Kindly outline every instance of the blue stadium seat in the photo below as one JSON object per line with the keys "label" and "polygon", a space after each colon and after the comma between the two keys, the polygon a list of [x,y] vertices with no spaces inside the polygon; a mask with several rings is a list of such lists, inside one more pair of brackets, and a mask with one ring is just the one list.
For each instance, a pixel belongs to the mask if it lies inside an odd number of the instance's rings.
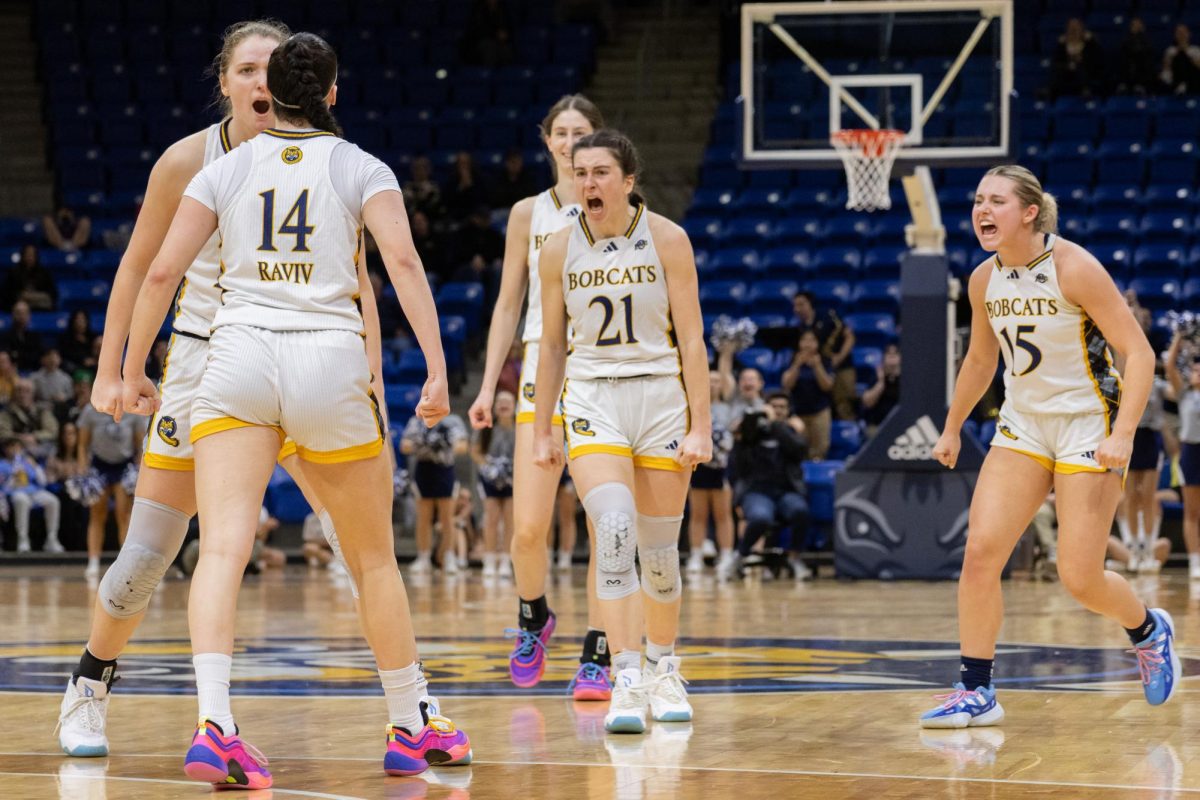
{"label": "blue stadium seat", "polygon": [[856,421],[834,420],[831,426],[830,437],[830,447],[827,455],[830,460],[843,460],[856,454],[862,445],[862,430]]}
{"label": "blue stadium seat", "polygon": [[1150,140],[1150,130],[1153,117],[1148,108],[1148,102],[1142,99],[1138,99],[1134,108],[1126,110],[1113,110],[1111,99],[1103,118],[1104,122],[1104,136],[1106,141],[1120,141],[1145,143]]}
{"label": "blue stadium seat", "polygon": [[687,213],[689,218],[696,216],[711,216],[726,213],[726,209],[733,203],[735,195],[732,191],[720,189],[714,189],[698,188],[693,195],[692,201]]}
{"label": "blue stadium seat", "polygon": [[1143,145],[1140,141],[1132,143],[1105,143],[1096,152],[1095,169],[1097,185],[1141,185],[1145,169]]}
{"label": "blue stadium seat", "polygon": [[792,245],[808,247],[817,243],[823,230],[821,223],[815,219],[789,218],[780,221],[775,227],[774,238],[776,246]]}
{"label": "blue stadium seat", "polygon": [[1200,277],[1194,277],[1184,281],[1179,294],[1179,298],[1182,303],[1195,307],[1197,303],[1200,303]]}
{"label": "blue stadium seat", "polygon": [[996,430],[996,421],[990,419],[980,423],[978,437],[980,441],[985,447],[989,447]]}
{"label": "blue stadium seat", "polygon": [[778,189],[746,189],[737,196],[731,207],[736,213],[763,218],[777,217],[782,213],[787,195]]}
{"label": "blue stadium seat", "polygon": [[762,278],[766,280],[798,280],[809,270],[810,262],[809,254],[807,250],[791,247],[782,248],[778,247],[767,251],[763,255],[761,263],[762,273]]}
{"label": "blue stadium seat", "polygon": [[1090,251],[1097,259],[1112,275],[1124,277],[1132,268],[1133,260],[1133,251],[1129,246],[1122,244],[1110,244],[1096,243],[1089,246]]}
{"label": "blue stadium seat", "polygon": [[311,509],[300,490],[290,476],[282,467],[277,465],[267,487],[264,503],[270,515],[285,523],[294,524],[303,523]]}
{"label": "blue stadium seat", "polygon": [[1197,151],[1193,140],[1181,142],[1159,142],[1151,146],[1149,152],[1148,185],[1166,185],[1175,186],[1194,183],[1196,177]]}
{"label": "blue stadium seat", "polygon": [[420,378],[421,383],[401,384],[387,384],[384,388],[389,420],[389,427],[398,434],[410,418],[414,415],[416,406],[419,402],[423,388],[424,374]]}
{"label": "blue stadium seat", "polygon": [[1142,243],[1147,245],[1160,244],[1184,243],[1190,238],[1192,227],[1191,215],[1168,212],[1152,212],[1144,215],[1139,225],[1139,232]]}
{"label": "blue stadium seat", "polygon": [[468,328],[468,336],[472,335],[481,327],[482,320],[484,289],[481,283],[471,283],[451,282],[442,286],[437,295],[437,305],[440,313],[458,315],[466,320]]}
{"label": "blue stadium seat", "polygon": [[812,268],[814,277],[824,280],[851,280],[860,268],[862,259],[860,251],[854,248],[846,247],[827,247],[815,252],[812,261]]}
{"label": "blue stadium seat", "polygon": [[1139,219],[1131,214],[1095,214],[1086,221],[1085,228],[1086,236],[1090,247],[1098,244],[1121,245],[1128,245],[1136,242],[1137,230]]}
{"label": "blue stadium seat", "polygon": [[878,313],[895,314],[899,308],[900,296],[899,283],[895,281],[883,280],[864,280],[857,283],[853,291],[852,300],[854,310],[859,313]]}
{"label": "blue stadium seat", "polygon": [[844,322],[854,331],[856,344],[860,346],[882,348],[896,339],[895,321],[893,316],[889,314],[856,313],[845,315]]}
{"label": "blue stadium seat", "polygon": [[449,314],[439,314],[439,320],[440,332],[448,370],[452,372],[460,372],[465,368],[464,345],[467,333],[467,326],[466,321],[462,316]]}
{"label": "blue stadium seat", "polygon": [[1139,277],[1132,279],[1129,283],[1129,288],[1136,292],[1140,304],[1154,311],[1169,309],[1175,307],[1177,302],[1176,298],[1180,291],[1180,280],[1177,276],[1173,278],[1159,277]]}
{"label": "blue stadium seat", "polygon": [[772,232],[772,221],[768,218],[756,216],[742,216],[734,219],[723,227],[717,243],[723,247],[760,247],[769,243]]}
{"label": "blue stadium seat", "polygon": [[794,281],[761,280],[754,283],[750,288],[747,298],[747,306],[757,314],[776,314],[787,315],[792,313],[793,309],[792,300],[798,290],[798,284]]}
{"label": "blue stadium seat", "polygon": [[823,461],[803,461],[804,478],[808,494],[810,520],[815,523],[832,523],[834,512],[834,483],[836,475],[844,469],[844,462],[839,460],[827,460]]}
{"label": "blue stadium seat", "polygon": [[1090,205],[1092,210],[1101,213],[1126,213],[1138,207],[1141,203],[1142,199],[1140,187],[1134,186],[1106,185],[1098,185],[1090,193]]}
{"label": "blue stadium seat", "polygon": [[1146,244],[1138,248],[1134,253],[1133,261],[1134,269],[1132,274],[1138,277],[1173,278],[1179,278],[1186,270],[1186,254],[1185,249],[1182,245],[1160,244]]}
{"label": "blue stadium seat", "polygon": [[743,282],[722,280],[708,282],[699,287],[699,298],[701,306],[705,314],[719,314],[742,315],[745,303],[746,287]]}
{"label": "blue stadium seat", "polygon": [[1160,212],[1177,212],[1195,209],[1195,202],[1191,185],[1185,185],[1156,183],[1148,186],[1141,198],[1141,203],[1147,213]]}
{"label": "blue stadium seat", "polygon": [[66,330],[70,313],[64,312],[33,312],[31,316],[30,329],[41,334],[52,334],[56,335]]}
{"label": "blue stadium seat", "polygon": [[836,217],[827,222],[822,232],[822,237],[826,245],[845,246],[860,248],[869,245],[874,233],[875,226],[870,219],[862,215]]}
{"label": "blue stadium seat", "polygon": [[62,280],[57,283],[60,308],[69,309],[82,308],[86,310],[104,310],[111,290],[111,285],[108,281],[76,280]]}
{"label": "blue stadium seat", "polygon": [[1090,185],[1092,181],[1094,164],[1091,148],[1086,144],[1074,145],[1058,142],[1047,149],[1047,162],[1045,174],[1045,182],[1051,185],[1076,184]]}
{"label": "blue stadium seat", "polygon": [[900,270],[899,261],[902,254],[906,252],[906,248],[897,246],[878,246],[867,251],[863,259],[862,267],[865,275],[875,278],[887,278],[898,279]]}
{"label": "blue stadium seat", "polygon": [[748,348],[738,353],[735,359],[738,366],[744,368],[750,367],[759,370],[764,376],[773,370],[776,359],[775,353],[768,348],[755,346]]}
{"label": "blue stadium seat", "polygon": [[865,347],[857,344],[852,350],[851,357],[855,370],[857,382],[873,385],[877,378],[876,370],[882,364],[882,349],[877,347]]}
{"label": "blue stadium seat", "polygon": [[411,348],[401,352],[396,360],[384,365],[384,379],[386,383],[422,384],[427,376],[427,369],[424,355],[419,348]]}
{"label": "blue stadium seat", "polygon": [[829,307],[839,311],[850,301],[851,284],[844,280],[813,280],[806,282],[803,288],[812,293],[818,307]]}

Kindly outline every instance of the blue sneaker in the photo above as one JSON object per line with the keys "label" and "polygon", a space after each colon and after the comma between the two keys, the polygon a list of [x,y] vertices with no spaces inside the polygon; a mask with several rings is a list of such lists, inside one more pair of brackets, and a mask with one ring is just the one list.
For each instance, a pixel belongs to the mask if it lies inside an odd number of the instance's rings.
{"label": "blue sneaker", "polygon": [[1174,693],[1176,686],[1176,675],[1182,673],[1182,665],[1174,644],[1173,619],[1164,609],[1150,609],[1156,623],[1153,633],[1145,640],[1137,645],[1130,651],[1137,656],[1140,674],[1146,699],[1152,705],[1160,705],[1168,701]]}
{"label": "blue sneaker", "polygon": [[962,683],[955,683],[954,687],[955,691],[949,694],[936,696],[936,699],[944,701],[941,705],[923,714],[920,719],[922,728],[961,728],[996,725],[1004,719],[1004,711],[996,699],[994,687],[989,686],[967,691]]}

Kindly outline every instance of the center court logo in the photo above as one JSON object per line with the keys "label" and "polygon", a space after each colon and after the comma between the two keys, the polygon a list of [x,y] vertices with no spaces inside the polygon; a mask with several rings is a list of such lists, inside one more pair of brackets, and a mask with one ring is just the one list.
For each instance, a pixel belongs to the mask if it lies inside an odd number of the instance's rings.
{"label": "center court logo", "polygon": [[939,437],[939,432],[928,415],[924,415],[908,428],[906,432],[897,437],[887,451],[888,457],[894,461],[913,461],[930,460],[932,456],[932,450]]}
{"label": "center court logo", "polygon": [[[936,690],[946,687],[956,674],[960,658],[957,644],[945,642],[867,640],[757,638],[700,638],[682,640],[678,648],[691,693],[705,694],[903,689]],[[380,692],[375,660],[365,642],[357,638],[272,638],[239,640],[233,663],[233,694],[265,696],[378,696]],[[548,657],[545,678],[534,693],[513,688],[508,675],[510,646],[501,638],[423,638],[420,643],[423,663],[438,696],[473,695],[563,696],[578,667],[580,637],[557,637]],[[1122,650],[1033,645],[1002,645],[997,653],[1005,665],[996,687],[1053,690],[1068,689],[1123,692],[1141,687],[1136,661]],[[135,642],[122,656],[119,671],[122,694],[194,694],[195,688],[190,646],[185,639]],[[65,681],[78,663],[81,642],[0,644],[0,690],[61,694]],[[1200,675],[1200,660],[1183,657],[1183,676]]]}

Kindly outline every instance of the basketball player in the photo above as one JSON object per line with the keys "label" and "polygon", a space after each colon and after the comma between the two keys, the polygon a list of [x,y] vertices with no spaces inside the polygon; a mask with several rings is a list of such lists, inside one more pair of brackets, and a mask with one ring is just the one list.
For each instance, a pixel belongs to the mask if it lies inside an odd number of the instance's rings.
{"label": "basketball player", "polygon": [[[1006,396],[990,451],[985,459],[970,507],[969,534],[958,590],[959,629],[962,649],[961,678],[943,704],[921,715],[923,727],[957,728],[998,724],[1005,716],[992,684],[993,655],[1003,616],[1001,571],[1018,539],[1053,487],[1059,524],[1057,566],[1063,585],[1085,607],[1119,622],[1133,641],[1147,700],[1155,706],[1171,698],[1180,669],[1170,614],[1143,606],[1123,576],[1104,570],[1104,555],[1136,429],[1150,392],[1155,358],[1145,336],[1105,270],[1084,248],[1056,236],[1057,204],[1028,169],[1011,165],[992,168],[978,185],[973,212],[974,229],[982,248],[997,255],[976,267],[968,285],[973,313],[970,346],[959,375],[943,432],[935,446],[934,457],[952,469],[960,451],[960,427],[995,375],[998,351],[1004,352]],[[1127,360],[1124,386],[1112,363],[1108,342]]]}
{"label": "basketball player", "polygon": [[465,733],[431,728],[421,698],[421,682],[407,601],[394,556],[391,522],[392,479],[382,416],[372,388],[358,296],[363,289],[358,257],[364,225],[372,232],[431,370],[416,411],[430,426],[449,412],[445,368],[433,299],[409,233],[403,201],[392,170],[344,140],[328,106],[336,100],[336,57],[328,44],[315,35],[300,32],[271,52],[266,79],[278,124],[203,169],[188,185],[166,238],[147,275],[135,308],[124,372],[125,410],[148,414],[158,405],[156,391],[141,369],[177,282],[215,231],[221,236],[220,304],[214,318],[207,364],[192,408],[191,427],[201,525],[201,551],[192,582],[189,612],[201,718],[184,765],[188,776],[224,787],[265,788],[273,782],[261,754],[240,739],[228,701],[237,593],[253,541],[259,508],[286,430],[295,443],[303,471],[342,533],[343,554],[361,596],[359,615],[380,672],[390,717],[384,768],[389,774],[416,775],[432,764],[470,756]]}
{"label": "basketball player", "polygon": [[[538,264],[541,248],[549,235],[573,223],[581,214],[571,167],[571,149],[578,140],[604,125],[598,108],[582,95],[567,95],[552,106],[541,124],[542,137],[555,165],[556,185],[538,195],[518,201],[510,213],[500,290],[489,331],[486,363],[480,391],[469,411],[470,423],[477,429],[491,426],[495,388],[519,321],[524,297],[528,296],[524,333],[525,346],[518,401],[513,490],[514,524],[511,546],[514,575],[519,601],[518,628],[507,631],[518,639],[510,657],[510,677],[514,684],[525,689],[537,685],[544,673],[547,646],[557,623],[544,595],[550,561],[545,546],[555,510],[555,499],[562,471],[536,469],[532,463],[534,396],[542,322]],[[601,625],[594,589],[595,563],[588,563],[588,630],[571,692],[576,700],[609,700],[609,650]],[[561,419],[555,414],[555,424],[561,427]]]}
{"label": "basketball player", "polygon": [[1177,402],[1180,422],[1180,450],[1179,461],[1183,507],[1183,535],[1189,558],[1189,577],[1193,580],[1200,579],[1200,354],[1192,353],[1192,362],[1186,376],[1179,369],[1179,360],[1183,337],[1181,332],[1177,330],[1165,358],[1166,375]]}
{"label": "basketball player", "polygon": [[[60,713],[59,743],[66,754],[76,756],[107,756],[106,713],[118,657],[141,621],[152,594],[181,547],[196,506],[189,414],[208,352],[208,336],[219,301],[216,281],[220,266],[217,239],[214,235],[194,260],[176,297],[171,344],[166,360],[162,384],[164,403],[148,432],[126,542],[100,584],[88,644],[67,687]],[[226,119],[173,144],[154,165],[145,195],[145,201],[112,288],[92,402],[98,411],[121,419],[121,359],[135,301],[151,261],[161,245],[187,183],[203,167],[275,122],[266,87],[266,64],[273,49],[291,33],[277,21],[249,21],[228,27],[212,68],[217,77]],[[294,447],[285,447],[280,454],[284,465],[321,518],[324,532],[336,553],[338,547],[332,524],[297,467]],[[369,350],[374,364],[380,364],[378,326],[373,293],[363,291]]]}
{"label": "basketball player", "polygon": [[[539,267],[542,295],[543,332],[535,395],[545,399],[560,396],[572,477],[594,530],[598,596],[617,674],[605,726],[611,732],[645,732],[647,701],[657,721],[685,721],[692,717],[674,646],[679,624],[682,587],[678,543],[692,468],[711,459],[712,442],[707,369],[694,259],[688,237],[676,224],[648,211],[634,189],[639,167],[636,150],[624,134],[606,129],[580,139],[573,148],[573,175],[584,210],[577,221],[545,243]],[[552,430],[556,403],[543,401],[536,404],[533,461],[556,476],[563,463],[563,449]],[[641,666],[643,613],[648,638],[646,673]],[[641,582],[634,565],[635,550],[642,566]]]}

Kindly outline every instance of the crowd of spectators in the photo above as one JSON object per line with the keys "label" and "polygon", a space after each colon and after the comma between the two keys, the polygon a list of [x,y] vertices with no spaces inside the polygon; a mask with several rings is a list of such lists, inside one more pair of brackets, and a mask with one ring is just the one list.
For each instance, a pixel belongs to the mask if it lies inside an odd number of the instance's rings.
{"label": "crowd of spectators", "polygon": [[1116,53],[1106,53],[1104,47],[1079,18],[1069,19],[1052,55],[1049,93],[1052,98],[1071,95],[1089,97],[1106,95],[1110,93],[1148,95],[1157,94],[1200,95],[1200,47],[1191,42],[1191,33],[1188,24],[1178,23],[1173,29],[1170,43],[1163,49],[1140,17],[1133,17]]}

